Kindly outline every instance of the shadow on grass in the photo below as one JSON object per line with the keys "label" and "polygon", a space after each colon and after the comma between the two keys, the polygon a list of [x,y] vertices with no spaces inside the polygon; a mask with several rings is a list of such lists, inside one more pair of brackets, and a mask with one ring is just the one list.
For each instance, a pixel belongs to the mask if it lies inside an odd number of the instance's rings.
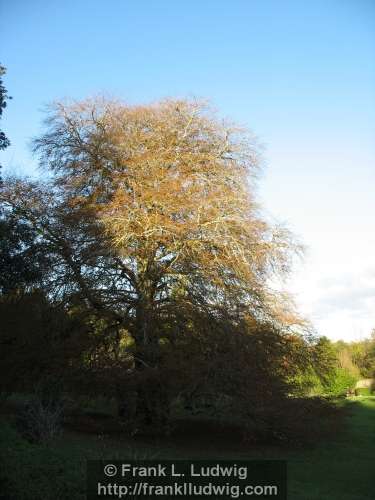
{"label": "shadow on grass", "polygon": [[345,426],[342,432],[337,435],[333,441],[320,443],[313,451],[293,454],[288,457],[289,466],[290,490],[289,499],[294,500],[371,500],[375,499],[375,476],[374,472],[375,454],[375,397],[360,397],[345,401],[343,405],[346,410]]}
{"label": "shadow on grass", "polygon": [[[23,441],[12,431],[5,429],[3,433],[3,457],[6,461],[6,486],[12,491],[25,485],[32,496],[21,496],[28,500],[40,498],[47,500],[65,499],[70,500],[83,499],[84,487],[82,480],[85,468],[85,460],[89,458],[114,459],[125,459],[137,455],[147,457],[192,459],[197,458],[233,459],[280,459],[288,461],[288,500],[373,500],[375,489],[375,397],[358,397],[338,403],[343,411],[337,414],[337,425],[341,420],[341,415],[345,415],[344,426],[338,425],[332,429],[332,434],[312,448],[295,449],[276,446],[240,445],[236,436],[239,437],[237,428],[213,426],[211,421],[182,421],[171,436],[162,439],[143,436],[128,437],[115,426],[119,424],[113,417],[91,413],[72,419],[70,430],[66,429],[63,435],[48,447],[31,445]],[[51,497],[47,490],[52,481],[59,493]],[[43,485],[43,497],[36,493]],[[3,415],[3,420],[9,421],[9,415]]]}

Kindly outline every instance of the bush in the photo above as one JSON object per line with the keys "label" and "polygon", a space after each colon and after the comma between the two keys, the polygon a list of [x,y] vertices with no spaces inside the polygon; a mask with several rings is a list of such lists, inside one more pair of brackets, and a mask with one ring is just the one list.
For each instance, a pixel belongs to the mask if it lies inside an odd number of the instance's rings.
{"label": "bush", "polygon": [[17,425],[18,429],[24,438],[34,443],[46,443],[56,436],[61,432],[61,428],[63,412],[63,403],[57,386],[49,382],[38,385],[31,400],[21,412],[17,419]]}
{"label": "bush", "polygon": [[346,370],[342,368],[336,368],[325,382],[324,387],[326,394],[334,396],[337,396],[346,394],[347,390],[353,388],[357,380],[356,377]]}
{"label": "bush", "polygon": [[312,396],[318,396],[323,394],[324,390],[321,378],[318,375],[313,368],[308,366],[309,367],[305,368],[292,379],[291,384],[292,382],[293,394],[295,396],[301,397]]}
{"label": "bush", "polygon": [[84,471],[84,464],[79,465],[74,457],[68,456],[44,445],[32,444],[22,438],[18,432],[8,424],[0,423],[0,491],[4,498],[23,500],[83,500],[85,496]]}

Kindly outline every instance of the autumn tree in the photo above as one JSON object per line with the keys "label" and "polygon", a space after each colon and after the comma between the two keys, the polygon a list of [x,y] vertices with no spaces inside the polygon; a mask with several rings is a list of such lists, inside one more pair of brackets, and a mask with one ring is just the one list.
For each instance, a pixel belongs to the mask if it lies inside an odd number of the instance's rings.
{"label": "autumn tree", "polygon": [[105,334],[113,340],[117,357],[122,344],[131,345],[135,371],[157,368],[164,345],[174,345],[181,335],[192,332],[193,318],[205,316],[207,322],[224,318],[232,325],[266,323],[282,329],[299,321],[282,296],[270,289],[270,277],[288,272],[291,252],[295,249],[286,230],[269,224],[262,215],[254,194],[254,181],[260,165],[257,143],[245,130],[219,120],[204,102],[169,100],[147,106],[130,106],[104,98],[68,104],[57,103],[52,107],[46,121],[46,132],[33,142],[42,166],[49,174],[49,182],[9,179],[2,190],[2,202],[19,220],[35,229],[51,253],[52,262],[44,284],[52,298],[66,304],[78,299],[105,323]]}

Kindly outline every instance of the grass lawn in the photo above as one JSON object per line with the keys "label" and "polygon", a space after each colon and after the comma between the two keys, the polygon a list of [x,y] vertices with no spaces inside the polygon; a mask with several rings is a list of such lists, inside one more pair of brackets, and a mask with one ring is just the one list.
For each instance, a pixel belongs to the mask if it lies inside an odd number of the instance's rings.
{"label": "grass lawn", "polygon": [[338,433],[333,442],[320,443],[315,449],[287,455],[289,476],[289,498],[295,500],[370,500],[375,498],[375,397],[362,397],[353,399],[345,404],[349,407],[346,424],[342,432]]}
{"label": "grass lawn", "polygon": [[[344,425],[336,435],[310,449],[295,449],[275,447],[261,447],[235,444],[228,433],[224,435],[210,433],[200,426],[200,435],[193,429],[167,439],[137,438],[132,439],[123,435],[97,432],[90,425],[90,419],[81,422],[81,429],[75,425],[75,430],[65,430],[63,435],[47,448],[39,446],[19,443],[14,446],[15,437],[7,434],[9,440],[3,443],[3,454],[0,458],[8,457],[8,468],[4,476],[10,476],[10,480],[2,482],[0,469],[0,489],[2,483],[5,492],[12,491],[11,500],[56,500],[60,499],[75,500],[84,498],[84,484],[80,478],[84,476],[86,458],[117,459],[134,458],[241,459],[285,459],[288,463],[288,499],[296,500],[373,500],[375,496],[375,397],[357,397],[342,403],[347,411]],[[23,490],[22,483],[27,484],[27,492]],[[36,483],[35,479],[41,476],[43,480]],[[50,493],[51,485],[55,490]]]}

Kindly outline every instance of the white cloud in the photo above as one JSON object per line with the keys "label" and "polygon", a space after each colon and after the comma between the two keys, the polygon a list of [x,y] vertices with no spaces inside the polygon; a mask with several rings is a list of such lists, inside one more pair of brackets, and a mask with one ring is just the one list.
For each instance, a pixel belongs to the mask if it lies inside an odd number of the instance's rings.
{"label": "white cloud", "polygon": [[308,265],[291,284],[290,289],[294,294],[302,312],[310,319],[319,333],[334,339],[342,338],[346,340],[362,338],[368,336],[375,325],[375,269],[366,267],[360,272],[350,272],[337,274],[321,273],[315,273],[316,267]]}

